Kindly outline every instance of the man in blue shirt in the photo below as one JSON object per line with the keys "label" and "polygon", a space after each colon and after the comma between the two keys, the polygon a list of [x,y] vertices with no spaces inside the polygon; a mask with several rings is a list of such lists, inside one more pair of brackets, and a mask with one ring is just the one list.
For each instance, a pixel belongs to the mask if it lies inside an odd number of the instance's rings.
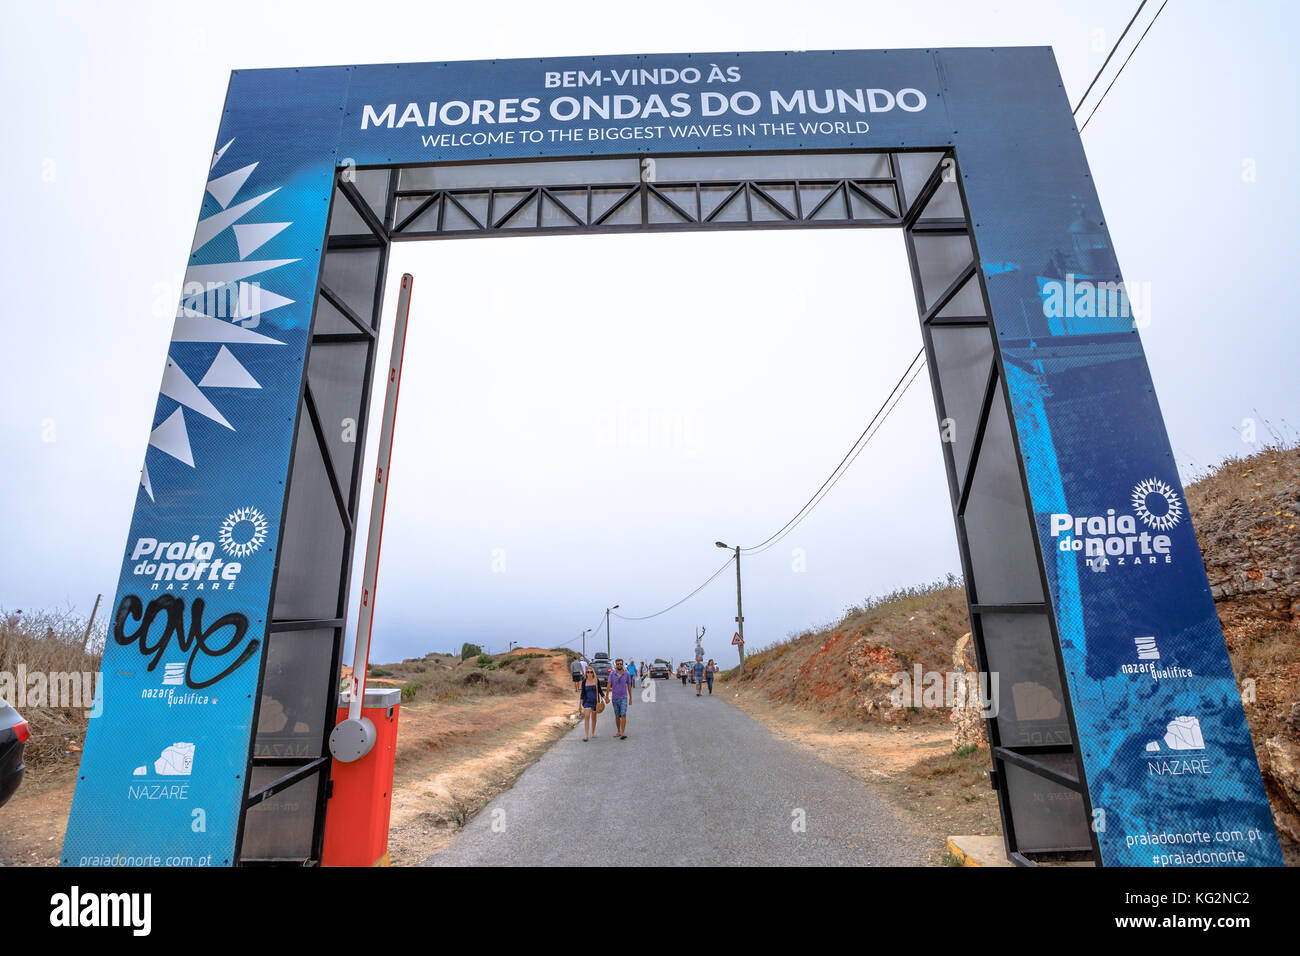
{"label": "man in blue shirt", "polygon": [[610,671],[607,680],[607,687],[611,702],[614,709],[616,722],[616,737],[620,739],[627,739],[626,730],[626,717],[630,699],[630,691],[632,684],[631,672],[624,669],[624,660],[620,658],[615,661],[615,669]]}
{"label": "man in blue shirt", "polygon": [[701,692],[704,680],[705,664],[700,660],[696,660],[693,667],[693,673],[694,679],[697,689],[697,697],[701,696]]}

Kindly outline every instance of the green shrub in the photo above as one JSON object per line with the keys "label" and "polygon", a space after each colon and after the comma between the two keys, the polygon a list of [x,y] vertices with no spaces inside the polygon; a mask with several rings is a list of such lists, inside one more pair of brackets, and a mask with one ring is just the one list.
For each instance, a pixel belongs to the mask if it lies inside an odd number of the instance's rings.
{"label": "green shrub", "polygon": [[481,655],[483,652],[480,646],[466,642],[463,644],[460,656],[462,661],[474,656]]}

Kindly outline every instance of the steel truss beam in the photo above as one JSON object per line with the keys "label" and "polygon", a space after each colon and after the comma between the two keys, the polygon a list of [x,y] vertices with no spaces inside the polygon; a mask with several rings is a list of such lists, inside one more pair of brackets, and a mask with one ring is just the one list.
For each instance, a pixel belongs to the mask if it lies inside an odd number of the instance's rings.
{"label": "steel truss beam", "polygon": [[[349,176],[387,176],[383,211],[374,208],[355,183],[340,170],[332,210],[347,210],[364,231],[331,229],[323,255],[299,423],[310,428],[309,462],[292,462],[290,495],[301,466],[323,466],[337,515],[313,515],[313,521],[339,520],[345,543],[335,602],[317,617],[272,619],[269,637],[297,630],[324,629],[332,635],[329,685],[321,690],[328,714],[317,755],[289,759],[267,755],[252,757],[250,765],[284,770],[263,787],[245,795],[247,809],[309,779],[316,779],[316,814],[310,852],[299,858],[240,859],[242,863],[318,862],[329,788],[328,732],[332,727],[358,515],[359,483],[388,253],[392,241],[581,233],[766,228],[902,228],[939,421],[958,414],[975,426],[967,459],[959,463],[952,443],[944,441],[944,455],[978,668],[987,674],[995,635],[987,633],[988,616],[1013,614],[1043,619],[1050,631],[1071,742],[1077,740],[1036,533],[1032,531],[1041,600],[1009,602],[983,599],[976,584],[966,515],[994,416],[1010,417],[1005,378],[989,318],[990,312],[954,153],[949,148],[886,153],[886,176],[691,179],[676,181],[558,181],[550,173],[560,161],[510,164],[512,182],[444,188],[400,185],[412,167],[347,171]],[[1016,831],[1008,766],[1080,795],[1084,812],[1089,810],[1080,756],[1074,743],[1019,744],[1002,739],[997,718],[986,720],[992,760],[991,783],[997,794],[1009,859],[1032,866],[1033,851],[1024,849]],[[321,350],[360,345],[365,348],[351,357],[363,382],[351,472],[342,475],[327,446],[327,428],[309,380],[314,357]],[[989,337],[988,370],[973,407],[957,408],[956,392],[948,392],[935,344],[937,334],[982,329]],[[365,310],[329,282],[331,257],[378,251]],[[918,154],[934,160],[923,179],[910,178],[916,195],[910,198],[904,166]],[[335,569],[326,556],[314,555],[300,571],[327,576]],[[1026,513],[1034,526],[1018,443],[1013,453]],[[963,254],[933,257],[928,248],[947,239]],[[320,328],[323,305],[340,317],[328,331]],[[1077,855],[1078,847],[1063,845],[1052,851]],[[1094,832],[1089,856],[1100,859]],[[286,522],[285,539],[295,531]]]}

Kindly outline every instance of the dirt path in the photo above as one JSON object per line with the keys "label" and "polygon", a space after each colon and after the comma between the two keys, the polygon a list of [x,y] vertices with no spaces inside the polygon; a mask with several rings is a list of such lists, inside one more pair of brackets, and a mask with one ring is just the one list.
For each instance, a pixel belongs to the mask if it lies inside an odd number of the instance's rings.
{"label": "dirt path", "polygon": [[486,697],[452,703],[420,702],[404,707],[399,722],[397,765],[390,829],[390,855],[393,865],[414,865],[444,847],[462,825],[493,797],[510,787],[518,776],[576,723],[575,696],[563,657],[546,661],[546,680],[528,693],[503,697]]}
{"label": "dirt path", "polygon": [[56,866],[59,862],[67,819],[74,791],[77,767],[76,763],[70,763],[40,775],[28,773],[18,791],[0,811],[0,865]]}
{"label": "dirt path", "polygon": [[902,811],[918,826],[929,833],[936,848],[936,863],[949,834],[1001,834],[997,800],[985,773],[990,760],[986,749],[963,755],[954,754],[951,728],[945,723],[917,723],[891,726],[835,727],[815,713],[793,706],[776,703],[761,692],[747,688],[739,693],[725,684],[719,685],[722,698],[771,730],[775,734],[799,744],[827,763],[868,784],[874,792]]}
{"label": "dirt path", "polygon": [[[399,721],[397,761],[390,831],[390,856],[394,865],[416,863],[443,847],[466,821],[495,795],[510,787],[519,774],[574,725],[576,698],[563,656],[543,660],[543,679],[526,693],[497,696],[468,696],[449,702],[418,700],[403,704]],[[14,797],[0,811],[0,865],[58,865],[78,767],[71,761],[44,774],[29,774]]]}

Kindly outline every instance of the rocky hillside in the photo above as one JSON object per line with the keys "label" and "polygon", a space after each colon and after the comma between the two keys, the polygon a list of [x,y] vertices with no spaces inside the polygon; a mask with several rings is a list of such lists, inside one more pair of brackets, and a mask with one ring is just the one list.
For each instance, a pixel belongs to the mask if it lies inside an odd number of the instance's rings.
{"label": "rocky hillside", "polygon": [[921,720],[947,720],[946,711],[892,707],[890,696],[895,687],[894,675],[921,665],[922,672],[949,670],[955,643],[969,628],[964,591],[959,580],[951,577],[946,581],[899,591],[849,609],[839,622],[747,655],[745,674],[732,669],[722,677],[763,691],[776,702],[800,706],[822,714],[833,722],[877,721],[891,723]]}
{"label": "rocky hillside", "polygon": [[1271,449],[1244,459],[1232,459],[1187,488],[1187,497],[1236,675],[1245,688],[1245,709],[1278,826],[1293,855],[1300,846],[1300,516],[1300,449]]}
{"label": "rocky hillside", "polygon": [[[1272,448],[1244,459],[1231,459],[1187,487],[1187,497],[1236,674],[1243,687],[1246,714],[1289,861],[1300,861],[1300,449]],[[912,722],[949,719],[947,711],[891,707],[892,675],[921,663],[923,670],[949,670],[956,642],[969,630],[964,592],[956,579],[900,592],[851,608],[838,623],[808,632],[749,655],[743,676],[734,670],[723,676],[742,686],[762,691],[771,699],[822,714],[832,723]]]}

